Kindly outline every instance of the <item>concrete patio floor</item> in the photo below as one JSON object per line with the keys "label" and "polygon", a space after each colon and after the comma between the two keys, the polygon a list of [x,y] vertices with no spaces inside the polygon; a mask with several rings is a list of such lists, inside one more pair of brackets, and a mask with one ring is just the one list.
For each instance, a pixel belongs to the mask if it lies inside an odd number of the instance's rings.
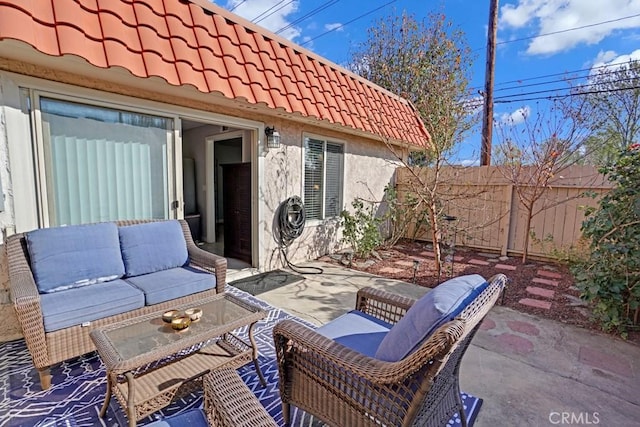
{"label": "concrete patio floor", "polygon": [[[475,425],[479,427],[512,426],[596,425],[609,426],[636,426],[640,419],[640,347],[606,335],[526,314],[497,305],[486,318],[463,359],[461,370],[461,389],[485,400]],[[407,283],[375,276],[326,263],[314,262],[303,265],[321,267],[324,273],[304,275],[303,280],[260,293],[259,298],[292,314],[318,325],[324,324],[354,307],[356,290],[366,286],[372,286],[415,297],[423,295],[427,289]],[[229,282],[258,272],[230,262],[228,278]]]}

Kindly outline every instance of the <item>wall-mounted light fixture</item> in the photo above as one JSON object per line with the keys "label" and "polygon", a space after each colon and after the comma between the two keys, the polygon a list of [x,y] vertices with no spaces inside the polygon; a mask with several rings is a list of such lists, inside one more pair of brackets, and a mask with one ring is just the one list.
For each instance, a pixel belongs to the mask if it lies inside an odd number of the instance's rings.
{"label": "wall-mounted light fixture", "polygon": [[266,127],[265,129],[265,133],[267,141],[267,147],[270,148],[279,148],[280,146],[280,135],[275,128],[276,127]]}

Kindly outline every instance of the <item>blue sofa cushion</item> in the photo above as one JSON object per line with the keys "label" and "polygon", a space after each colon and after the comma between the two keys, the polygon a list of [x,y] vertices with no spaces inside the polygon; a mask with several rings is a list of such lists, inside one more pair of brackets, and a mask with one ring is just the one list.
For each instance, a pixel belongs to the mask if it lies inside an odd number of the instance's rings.
{"label": "blue sofa cushion", "polygon": [[318,333],[343,345],[370,357],[374,357],[377,349],[384,338],[391,328],[392,325],[372,316],[357,310],[353,310],[316,329]]}
{"label": "blue sofa cushion", "polygon": [[95,284],[91,286],[72,289],[62,292],[58,292],[41,295],[41,306],[43,315],[45,332],[50,332],[97,320],[106,317],[130,311],[144,306],[144,296],[142,292],[120,279],[114,281]]}
{"label": "blue sofa cushion", "polygon": [[208,427],[209,425],[201,408],[193,408],[181,413],[179,413],[145,425],[149,427]]}
{"label": "blue sofa cushion", "polygon": [[392,362],[401,360],[416,349],[440,326],[453,319],[489,285],[481,275],[474,274],[453,278],[439,285],[415,302],[399,322],[394,325],[382,341],[374,356],[379,359]]}
{"label": "blue sofa cushion", "polygon": [[216,285],[216,279],[214,275],[187,266],[160,271],[153,273],[127,278],[126,281],[132,284],[143,292],[145,296],[146,305],[151,305],[214,288]]}
{"label": "blue sofa cushion", "polygon": [[126,273],[128,277],[141,275],[183,266],[188,263],[188,253],[181,225],[175,220],[152,222],[120,227],[119,226],[120,244]]}
{"label": "blue sofa cushion", "polygon": [[33,275],[40,293],[49,293],[93,284],[112,280],[122,277],[125,271],[120,249],[117,226],[113,223],[101,223],[37,229],[25,234]]}

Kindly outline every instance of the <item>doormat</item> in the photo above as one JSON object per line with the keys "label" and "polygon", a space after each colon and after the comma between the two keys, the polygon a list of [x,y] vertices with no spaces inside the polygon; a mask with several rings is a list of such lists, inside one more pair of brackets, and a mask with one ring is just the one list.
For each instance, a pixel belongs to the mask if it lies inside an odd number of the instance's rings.
{"label": "doormat", "polygon": [[269,272],[259,274],[236,280],[228,283],[228,284],[255,296],[267,291],[274,289],[300,281],[304,279],[304,277],[298,274],[282,270],[274,270]]}

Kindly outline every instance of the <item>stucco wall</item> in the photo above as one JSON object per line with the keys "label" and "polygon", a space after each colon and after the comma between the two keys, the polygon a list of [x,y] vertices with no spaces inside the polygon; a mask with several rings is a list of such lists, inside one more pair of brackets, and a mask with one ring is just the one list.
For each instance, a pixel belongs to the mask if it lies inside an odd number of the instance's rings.
{"label": "stucco wall", "polygon": [[[392,182],[397,165],[392,154],[382,143],[331,128],[321,127],[311,124],[244,110],[188,99],[173,97],[136,88],[73,75],[5,61],[0,59],[0,67],[41,78],[49,78],[66,83],[160,102],[169,110],[176,105],[206,114],[207,112],[243,118],[269,126],[275,126],[281,136],[282,146],[277,149],[265,149],[255,145],[245,152],[254,164],[254,183],[257,189],[255,202],[252,207],[257,225],[254,234],[257,238],[260,271],[267,271],[284,266],[277,242],[277,238],[273,233],[278,206],[290,196],[303,195],[302,172],[302,148],[305,135],[310,134],[345,143],[343,207],[349,209],[354,198],[359,197],[369,200],[381,200],[385,186]],[[337,218],[323,221],[309,221],[302,236],[287,249],[287,256],[292,263],[299,263],[333,251],[340,247],[340,232]],[[10,107],[0,98],[0,176],[2,180],[3,192],[7,195],[4,212],[0,212],[0,227],[11,233],[15,227],[10,177],[9,173],[10,167],[7,152],[9,147],[4,117],[8,108],[12,108],[12,117],[20,113],[16,108]],[[8,297],[4,251],[0,263],[2,270],[0,277],[0,315],[5,326],[0,332],[0,340],[14,339],[19,332]],[[17,85],[11,81],[11,76],[0,71],[0,97],[7,84],[15,94]],[[197,148],[191,154],[200,162],[202,150]],[[245,141],[251,141],[252,131],[246,131]],[[198,189],[202,188],[202,178],[198,177]],[[28,136],[28,124],[21,123],[20,127],[25,127]],[[24,143],[30,144],[26,135]],[[21,155],[24,161],[26,152]]]}
{"label": "stucco wall", "polygon": [[14,229],[13,206],[13,197],[10,184],[8,150],[6,127],[6,107],[4,107],[2,86],[0,83],[0,180],[2,183],[0,190],[0,197],[4,198],[3,209],[0,213],[0,317],[2,325],[0,329],[0,342],[3,342],[19,338],[22,336],[9,296],[7,263],[5,247],[3,243],[8,234],[12,234]]}
{"label": "stucco wall", "polygon": [[[312,126],[283,121],[278,127],[282,140],[281,149],[269,149],[265,156],[264,180],[259,194],[264,194],[266,208],[258,228],[265,231],[264,237],[261,241],[261,252],[267,254],[267,261],[263,269],[268,270],[280,267],[282,262],[276,239],[272,233],[277,207],[289,197],[296,195],[303,196],[303,181],[302,148],[305,134],[317,135],[345,143],[344,171],[343,208],[350,210],[352,201],[356,198],[362,198],[366,200],[382,200],[385,186],[393,181],[398,162],[389,150],[381,143]],[[342,246],[340,242],[341,235],[338,217],[321,221],[308,221],[302,235],[288,248],[287,257],[295,263],[313,259],[336,250]]]}

